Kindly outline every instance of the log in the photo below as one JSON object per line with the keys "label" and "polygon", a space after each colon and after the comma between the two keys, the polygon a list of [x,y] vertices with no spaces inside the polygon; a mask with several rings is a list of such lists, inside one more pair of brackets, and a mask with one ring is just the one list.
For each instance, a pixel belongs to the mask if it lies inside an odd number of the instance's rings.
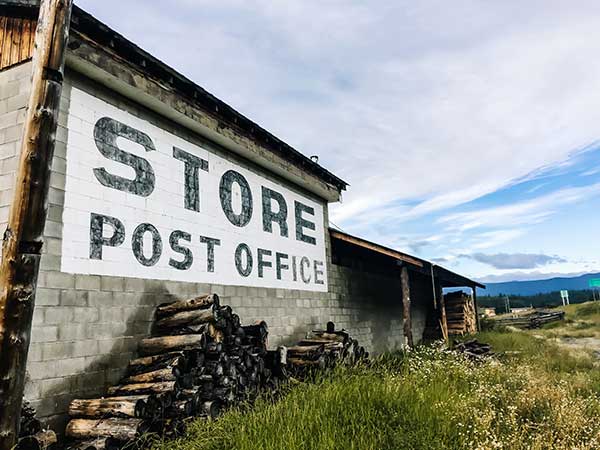
{"label": "log", "polygon": [[192,389],[185,389],[181,390],[179,394],[179,398],[190,401],[192,403],[192,407],[193,411],[197,410],[200,404],[201,396],[201,388],[194,388]]}
{"label": "log", "polygon": [[146,410],[146,403],[149,397],[148,395],[140,396],[109,398],[91,399],[87,400],[83,399],[76,399],[71,401],[68,412],[71,417],[82,418],[99,418],[109,416],[127,418],[144,418]]}
{"label": "log", "polygon": [[324,353],[325,347],[323,344],[318,345],[313,345],[299,346],[287,347],[287,354],[288,358],[291,357],[312,357],[310,356],[318,357]]}
{"label": "log", "polygon": [[173,418],[180,417],[188,417],[192,415],[193,409],[193,405],[192,401],[186,400],[179,400],[174,402],[167,412],[168,416]]}
{"label": "log", "polygon": [[314,368],[323,369],[327,366],[327,361],[325,357],[322,356],[315,360],[308,360],[297,358],[288,357],[288,365],[305,368]]}
{"label": "log", "polygon": [[207,401],[200,404],[199,406],[197,415],[210,418],[210,419],[214,419],[218,417],[221,411],[221,404],[217,401]]}
{"label": "log", "polygon": [[139,345],[139,350],[142,355],[149,356],[181,350],[203,350],[206,346],[207,340],[205,334],[194,334],[190,335],[167,336],[143,339]]}
{"label": "log", "polygon": [[160,329],[169,329],[179,327],[200,325],[208,323],[217,323],[221,318],[220,314],[218,310],[194,310],[190,311],[185,311],[173,314],[174,315],[167,316],[157,322],[156,327]]}
{"label": "log", "polygon": [[318,339],[309,338],[301,340],[298,344],[298,346],[308,346],[323,345],[326,350],[330,350],[343,349],[343,343],[335,342],[323,339]]}
{"label": "log", "polygon": [[95,439],[76,442],[67,447],[68,450],[121,450],[121,442],[117,439],[110,437],[104,437]]}
{"label": "log", "polygon": [[153,371],[130,376],[122,380],[122,384],[128,384],[149,383],[171,381],[175,381],[181,377],[181,371],[175,367],[166,368]]}
{"label": "log", "polygon": [[163,354],[138,358],[131,361],[128,366],[128,375],[135,375],[160,369],[170,367],[179,367],[185,370],[187,363],[187,359],[183,351],[179,351],[175,352],[171,352]]}
{"label": "log", "polygon": [[156,383],[149,383],[129,384],[111,387],[108,390],[108,394],[112,396],[121,395],[141,395],[150,394],[173,393],[176,391],[176,382],[158,382]]}
{"label": "log", "polygon": [[157,309],[157,316],[161,318],[173,314],[181,312],[202,309],[207,309],[211,307],[219,307],[219,298],[217,294],[206,294],[194,298],[167,303],[159,305]]}
{"label": "log", "polygon": [[25,437],[20,439],[17,446],[15,450],[47,450],[53,447],[57,442],[57,437],[54,431],[50,430],[43,430],[33,435]]}
{"label": "log", "polygon": [[144,433],[150,428],[144,420],[132,418],[127,419],[119,418],[95,419],[79,419],[71,419],[66,428],[66,436],[77,439],[89,439],[101,437],[112,437],[121,441],[130,441]]}
{"label": "log", "polygon": [[320,339],[326,340],[334,342],[346,343],[348,341],[349,337],[347,333],[329,333],[321,331],[316,331],[318,332],[312,332]]}
{"label": "log", "polygon": [[263,340],[267,338],[268,332],[268,324],[264,321],[256,321],[258,322],[252,325],[242,326],[242,330],[243,329],[246,336],[250,336],[257,337]]}

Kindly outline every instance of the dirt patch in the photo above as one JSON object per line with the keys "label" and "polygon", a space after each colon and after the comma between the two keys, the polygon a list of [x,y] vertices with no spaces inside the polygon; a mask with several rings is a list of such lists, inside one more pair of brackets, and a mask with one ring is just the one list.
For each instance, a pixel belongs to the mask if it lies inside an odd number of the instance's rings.
{"label": "dirt patch", "polygon": [[574,350],[582,350],[591,351],[596,358],[600,359],[600,338],[592,337],[582,337],[578,338],[570,337],[567,337],[558,339],[560,344]]}

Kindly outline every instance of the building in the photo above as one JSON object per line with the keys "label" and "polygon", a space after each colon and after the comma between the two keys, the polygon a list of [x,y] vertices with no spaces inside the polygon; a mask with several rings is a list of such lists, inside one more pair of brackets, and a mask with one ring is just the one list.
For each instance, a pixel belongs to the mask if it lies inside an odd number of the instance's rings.
{"label": "building", "polygon": [[[79,8],[74,6],[49,196],[49,209],[27,369],[26,398],[59,429],[70,399],[101,395],[107,386],[117,382],[136,350],[138,340],[148,335],[156,304],[213,291],[236,310],[246,323],[262,318],[270,324],[270,345],[286,344],[330,320],[352,332],[373,353],[404,345],[406,330],[417,340],[444,335],[443,287],[483,286],[429,262],[328,228],[328,203],[337,202],[348,184]],[[25,109],[30,93],[30,64],[37,13],[35,0],[0,0],[0,226],[5,227],[13,194]],[[410,313],[409,330],[404,329],[404,309]],[[406,274],[404,286],[400,280],[403,268]]]}

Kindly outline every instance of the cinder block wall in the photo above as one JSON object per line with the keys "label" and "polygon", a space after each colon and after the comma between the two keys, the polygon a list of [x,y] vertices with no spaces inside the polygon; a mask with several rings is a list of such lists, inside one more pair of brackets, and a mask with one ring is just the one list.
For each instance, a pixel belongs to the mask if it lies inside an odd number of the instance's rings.
{"label": "cinder block wall", "polygon": [[[49,212],[45,230],[45,240],[28,363],[26,397],[51,426],[60,432],[65,423],[67,407],[71,399],[102,395],[107,387],[118,382],[129,360],[136,356],[137,341],[149,334],[156,305],[163,302],[209,292],[220,294],[223,303],[231,305],[246,324],[258,319],[267,320],[270,328],[270,346],[293,343],[315,328],[322,327],[330,320],[352,332],[370,352],[379,352],[402,345],[402,307],[399,280],[375,275],[331,264],[331,249],[328,236],[326,240],[329,277],[329,293],[319,293],[304,291],[201,284],[130,278],[72,274],[60,272],[62,240],[70,238],[61,232],[66,170],[67,116],[70,105],[70,91],[74,85],[187,139],[207,147],[212,151],[268,178],[274,179],[250,163],[240,159],[133,104],[117,97],[103,88],[75,74],[68,72],[61,100],[59,121],[49,197]],[[0,112],[7,109],[0,117],[0,142],[3,158],[0,173],[2,184],[2,219],[11,199],[18,139],[28,93],[28,64],[0,73]],[[414,306],[413,328],[420,330],[425,314],[419,306]]]}
{"label": "cinder block wall", "polygon": [[31,63],[29,62],[5,70],[0,72],[0,230],[4,231],[6,227],[10,205],[14,191],[15,177],[21,140],[22,128],[24,122],[31,84]]}

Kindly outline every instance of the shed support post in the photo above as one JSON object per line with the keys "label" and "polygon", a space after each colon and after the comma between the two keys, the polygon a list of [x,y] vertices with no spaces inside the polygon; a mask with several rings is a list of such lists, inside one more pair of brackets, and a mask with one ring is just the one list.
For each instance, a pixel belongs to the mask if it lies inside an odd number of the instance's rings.
{"label": "shed support post", "polygon": [[11,450],[17,442],[26,368],[39,267],[43,242],[43,234],[47,213],[47,199],[55,139],[59,106],[64,74],[65,51],[68,38],[72,4],[72,0],[41,0],[32,61],[31,91],[23,131],[14,195],[11,205],[8,224],[3,240],[3,253],[0,268],[0,450]]}
{"label": "shed support post", "polygon": [[413,347],[414,345],[412,332],[411,317],[410,283],[408,271],[407,267],[404,264],[401,269],[401,283],[402,289],[403,311],[403,328],[405,340],[405,344],[409,347]]}
{"label": "shed support post", "polygon": [[445,299],[443,293],[443,289],[438,278],[435,283],[435,288],[440,308],[440,317],[443,336],[444,339],[448,344],[449,340],[449,336],[447,320],[445,304]]}
{"label": "shed support post", "polygon": [[475,313],[476,326],[477,332],[481,332],[480,323],[478,310],[477,299],[476,286],[472,286],[472,296]]}

